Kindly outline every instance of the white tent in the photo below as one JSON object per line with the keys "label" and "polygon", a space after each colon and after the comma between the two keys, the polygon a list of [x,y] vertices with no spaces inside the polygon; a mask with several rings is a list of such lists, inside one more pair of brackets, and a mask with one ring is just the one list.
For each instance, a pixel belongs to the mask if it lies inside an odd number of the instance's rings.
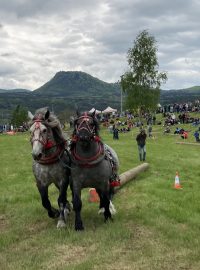
{"label": "white tent", "polygon": [[108,113],[117,112],[117,109],[114,109],[108,106],[104,111],[101,112],[104,113]]}
{"label": "white tent", "polygon": [[102,112],[94,108],[92,108],[89,112],[89,113],[93,113],[95,110],[95,114],[100,114]]}

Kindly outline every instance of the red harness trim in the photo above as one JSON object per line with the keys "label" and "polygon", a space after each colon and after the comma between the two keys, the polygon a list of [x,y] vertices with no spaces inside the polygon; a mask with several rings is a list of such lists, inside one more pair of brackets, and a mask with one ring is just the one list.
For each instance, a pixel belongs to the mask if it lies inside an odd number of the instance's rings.
{"label": "red harness trim", "polygon": [[120,180],[116,180],[111,182],[110,183],[111,188],[112,187],[116,187],[121,185]]}
{"label": "red harness trim", "polygon": [[55,145],[52,141],[48,140],[44,146],[45,149],[49,149],[55,146]]}
{"label": "red harness trim", "polygon": [[[71,152],[72,156],[74,160],[79,166],[84,167],[91,167],[95,165],[102,160],[103,157],[104,159],[105,153],[104,146],[102,142],[101,142],[99,138],[100,137],[96,136],[94,137],[98,137],[98,138],[99,139],[95,140],[98,144],[98,149],[94,156],[86,158],[81,156],[77,154],[76,149],[76,147],[73,148]],[[76,140],[72,140],[75,142],[77,141],[77,137]]]}
{"label": "red harness trim", "polygon": [[36,161],[40,164],[46,165],[47,164],[52,164],[58,161],[59,157],[61,157],[64,152],[64,147],[63,147],[59,145],[58,144],[56,152],[48,156],[44,157],[43,157],[39,160]]}

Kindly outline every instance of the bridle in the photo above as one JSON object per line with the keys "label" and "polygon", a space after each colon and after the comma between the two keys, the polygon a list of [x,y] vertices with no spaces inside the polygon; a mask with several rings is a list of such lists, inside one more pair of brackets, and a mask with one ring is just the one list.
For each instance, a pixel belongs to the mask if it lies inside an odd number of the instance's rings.
{"label": "bridle", "polygon": [[79,138],[79,136],[80,132],[84,130],[88,132],[87,133],[91,136],[88,137],[93,138],[95,134],[95,126],[91,127],[90,125],[91,119],[93,122],[93,118],[90,116],[85,112],[83,116],[81,116],[76,120],[78,121],[82,120],[81,121],[80,123],[75,125],[75,133],[78,138]]}
{"label": "bridle", "polygon": [[[53,142],[53,141],[48,138],[48,132],[46,137],[46,138],[44,137],[42,133],[41,124],[43,124],[47,129],[47,133],[48,131],[48,129],[44,124],[42,120],[38,119],[34,120],[34,125],[35,123],[34,130],[32,132],[31,136],[30,141],[33,147],[33,143],[37,141],[38,142],[42,144],[45,150],[49,149],[55,146],[57,145]],[[39,131],[39,137],[37,138],[35,138],[35,133],[38,129]]]}
{"label": "bridle", "polygon": [[[77,164],[82,167],[90,167],[94,166],[100,162],[105,158],[105,151],[104,146],[100,138],[96,133],[96,125],[95,125],[93,117],[89,115],[88,115],[86,111],[83,115],[78,118],[75,122],[75,129],[74,134],[72,138],[71,151],[72,159],[75,164]],[[79,154],[76,147],[77,143],[82,141],[82,140],[95,143],[97,147],[96,152],[92,156],[88,157],[84,157]],[[84,140],[80,134],[81,131],[86,131],[88,135],[84,136]]]}
{"label": "bridle", "polygon": [[[42,144],[44,148],[44,152],[46,154],[36,162],[41,164],[45,165],[52,164],[58,161],[62,161],[61,158],[65,150],[66,141],[65,140],[61,141],[63,142],[57,143],[49,138],[48,129],[48,128],[43,122],[45,121],[43,120],[37,119],[33,121],[35,124],[33,132],[32,130],[32,135],[30,139],[32,145],[33,147],[33,143],[37,141],[38,142]],[[47,134],[45,139],[42,133],[41,125],[42,123],[47,129]],[[37,130],[39,130],[39,138],[34,138],[34,135]],[[55,148],[53,152],[53,154],[51,150],[53,148]]]}

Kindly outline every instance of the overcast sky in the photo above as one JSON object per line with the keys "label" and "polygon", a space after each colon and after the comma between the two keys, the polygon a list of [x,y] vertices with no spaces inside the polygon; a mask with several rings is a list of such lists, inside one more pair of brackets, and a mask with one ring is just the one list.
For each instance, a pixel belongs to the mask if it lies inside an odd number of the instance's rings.
{"label": "overcast sky", "polygon": [[156,38],[158,50],[159,71],[165,71],[168,75],[168,82],[160,87],[164,89],[177,89],[200,85],[200,0],[175,0],[171,1],[161,0],[6,0],[0,0],[0,87],[5,89],[22,88],[33,90],[41,86],[48,81],[59,71],[82,71],[107,82],[117,82],[122,74],[128,69],[127,60],[127,52],[129,48],[133,47],[133,43],[139,32],[145,29]]}

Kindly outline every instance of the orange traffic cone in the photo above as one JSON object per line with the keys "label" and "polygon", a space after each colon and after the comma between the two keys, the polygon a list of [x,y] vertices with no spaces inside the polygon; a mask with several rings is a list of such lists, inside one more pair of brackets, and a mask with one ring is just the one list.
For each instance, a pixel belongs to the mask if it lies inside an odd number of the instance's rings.
{"label": "orange traffic cone", "polygon": [[175,181],[174,188],[177,189],[182,189],[181,185],[180,184],[179,176],[178,172],[176,172]]}
{"label": "orange traffic cone", "polygon": [[98,193],[97,193],[95,188],[90,188],[89,191],[89,202],[99,202],[100,200]]}

